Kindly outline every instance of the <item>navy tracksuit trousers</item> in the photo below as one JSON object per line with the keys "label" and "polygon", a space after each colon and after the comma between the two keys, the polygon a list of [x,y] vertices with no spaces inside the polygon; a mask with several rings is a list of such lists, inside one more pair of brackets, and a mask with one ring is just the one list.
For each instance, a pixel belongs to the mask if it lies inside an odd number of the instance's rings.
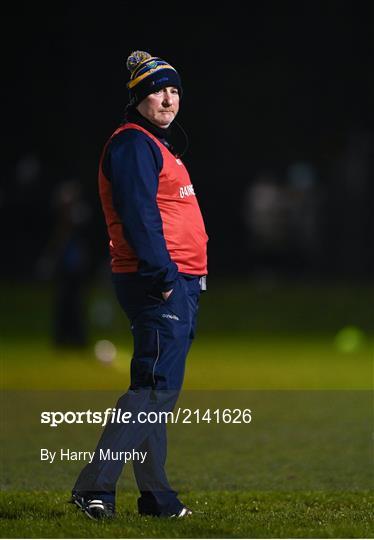
{"label": "navy tracksuit trousers", "polygon": [[[200,290],[199,278],[180,275],[169,298],[165,301],[152,297],[148,295],[141,280],[136,276],[122,275],[113,275],[114,285],[119,303],[130,320],[134,343],[134,351],[131,363],[131,384],[129,390],[119,398],[115,408],[132,413],[132,418],[136,419],[139,412],[168,412],[173,410],[183,383],[186,358],[195,333]],[[123,467],[123,461],[107,460],[100,460],[100,449],[116,452],[134,450],[148,453],[144,463],[133,461],[134,472],[141,496],[138,502],[141,512],[165,515],[178,512],[182,507],[176,492],[171,489],[165,471],[167,448],[165,423],[140,423],[136,421],[128,424],[116,423],[108,423],[103,432],[95,452],[94,460],[81,471],[74,488],[78,491],[99,492],[103,499],[113,502],[117,482]]]}

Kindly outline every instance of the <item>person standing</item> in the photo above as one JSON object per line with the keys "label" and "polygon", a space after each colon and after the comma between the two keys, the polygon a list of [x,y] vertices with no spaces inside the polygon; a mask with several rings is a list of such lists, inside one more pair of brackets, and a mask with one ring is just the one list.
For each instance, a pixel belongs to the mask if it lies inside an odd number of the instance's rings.
{"label": "person standing", "polygon": [[104,147],[99,166],[99,192],[110,240],[112,277],[117,298],[130,322],[134,343],[134,350],[131,362],[131,383],[127,392],[119,398],[115,409],[132,412],[133,424],[108,423],[101,436],[92,463],[87,464],[79,475],[72,492],[72,501],[92,519],[114,517],[116,484],[123,468],[122,460],[101,460],[104,451],[118,452],[135,450],[146,456],[144,462],[133,460],[134,473],[139,490],[138,510],[141,515],[185,517],[193,512],[178,499],[177,493],[170,487],[165,470],[167,447],[165,422],[141,423],[137,421],[138,413],[172,411],[182,387],[187,354],[195,335],[199,296],[206,287],[208,238],[194,189],[185,166],[170,144],[171,125],[178,113],[182,90],[181,79],[175,68],[165,61],[144,51],[135,51],[127,58],[127,67],[131,74],[128,84],[129,98],[124,122],[118,127]]}

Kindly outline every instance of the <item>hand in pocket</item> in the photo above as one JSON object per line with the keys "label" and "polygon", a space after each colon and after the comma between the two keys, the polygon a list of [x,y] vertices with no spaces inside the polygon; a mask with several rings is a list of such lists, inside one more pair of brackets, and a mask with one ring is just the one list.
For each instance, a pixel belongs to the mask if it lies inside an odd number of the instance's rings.
{"label": "hand in pocket", "polygon": [[162,292],[162,296],[164,301],[166,301],[172,293],[174,289],[169,290],[171,291]]}

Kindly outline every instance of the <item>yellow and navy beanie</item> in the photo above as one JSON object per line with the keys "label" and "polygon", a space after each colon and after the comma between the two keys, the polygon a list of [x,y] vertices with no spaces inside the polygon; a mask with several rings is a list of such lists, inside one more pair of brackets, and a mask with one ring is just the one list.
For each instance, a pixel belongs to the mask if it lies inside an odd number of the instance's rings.
{"label": "yellow and navy beanie", "polygon": [[140,51],[134,51],[128,56],[126,64],[127,68],[131,73],[130,79],[127,85],[129,92],[130,105],[134,105],[139,103],[148,95],[165,87],[172,86],[177,88],[181,97],[182,91],[181,80],[179,75],[175,68],[160,58],[151,56],[148,52]]}

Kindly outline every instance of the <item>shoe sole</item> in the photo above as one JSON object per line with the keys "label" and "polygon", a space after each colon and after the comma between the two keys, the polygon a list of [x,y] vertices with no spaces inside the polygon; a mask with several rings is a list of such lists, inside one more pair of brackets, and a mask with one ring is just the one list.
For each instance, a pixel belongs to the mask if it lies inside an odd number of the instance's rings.
{"label": "shoe sole", "polygon": [[83,509],[85,515],[90,519],[94,521],[99,521],[99,519],[94,517],[85,509]]}
{"label": "shoe sole", "polygon": [[85,508],[83,510],[84,514],[92,520],[95,521],[99,522],[102,521],[109,521],[114,519],[115,517],[115,515],[106,515],[104,512],[101,516],[97,517],[94,517],[89,511],[89,509]]}
{"label": "shoe sole", "polygon": [[76,505],[78,509],[79,509],[90,519],[94,521],[101,521],[101,519],[112,519],[107,516],[106,516],[102,518],[96,518],[90,514],[88,510],[85,507],[79,500],[75,499],[72,501],[71,502]]}
{"label": "shoe sole", "polygon": [[165,515],[153,513],[139,512],[140,517],[156,517],[162,519],[180,519],[191,516],[195,513],[190,510],[182,509],[182,510],[179,514]]}

